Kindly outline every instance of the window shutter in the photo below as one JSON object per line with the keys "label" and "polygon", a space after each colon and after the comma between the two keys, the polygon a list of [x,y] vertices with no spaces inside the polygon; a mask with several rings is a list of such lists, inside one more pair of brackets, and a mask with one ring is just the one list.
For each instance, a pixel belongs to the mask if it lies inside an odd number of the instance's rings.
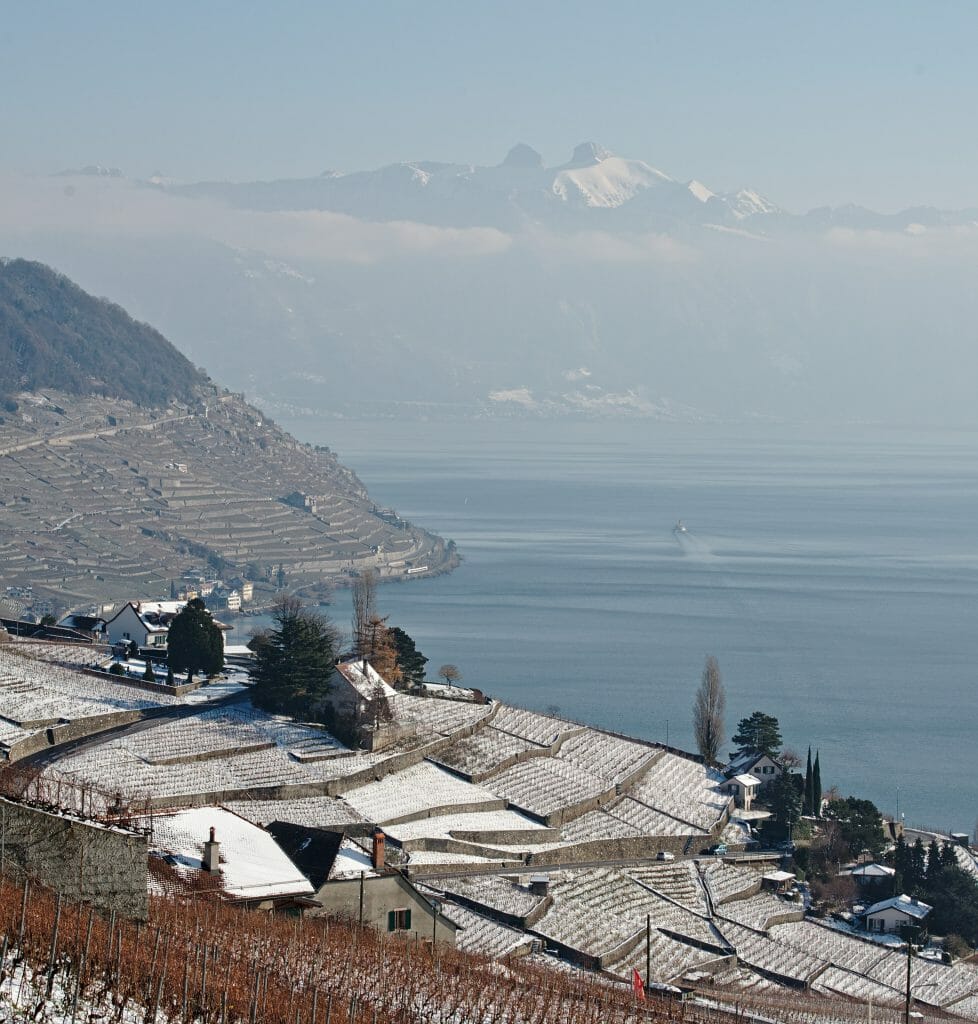
{"label": "window shutter", "polygon": [[404,911],[404,926],[405,930],[411,930],[411,916],[412,912],[410,908],[409,908]]}
{"label": "window shutter", "polygon": [[393,910],[388,912],[388,931],[392,932],[396,930],[396,911]]}

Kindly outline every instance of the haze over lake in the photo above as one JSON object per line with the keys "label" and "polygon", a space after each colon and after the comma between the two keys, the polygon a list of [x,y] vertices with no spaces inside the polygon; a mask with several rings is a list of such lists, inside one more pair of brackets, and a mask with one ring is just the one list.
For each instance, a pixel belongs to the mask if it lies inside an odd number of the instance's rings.
{"label": "haze over lake", "polygon": [[[974,768],[978,715],[974,693],[978,655],[978,479],[973,434],[868,430],[810,436],[776,427],[731,429],[646,423],[486,422],[476,423],[305,421],[284,424],[305,441],[330,444],[358,472],[377,501],[457,542],[466,561],[453,575],[381,588],[380,611],[411,634],[430,661],[430,675],[445,661],[459,665],[467,683],[501,698],[642,737],[692,748],[690,708],[706,654],[718,656],[728,693],[727,734],[740,718],[759,708],[780,718],[785,742],[804,756],[808,743],[821,751],[824,784],[873,799],[885,811],[901,810],[909,821],[970,831],[978,811]],[[332,614],[348,630],[349,601],[341,591]],[[673,532],[679,518],[689,533]]]}

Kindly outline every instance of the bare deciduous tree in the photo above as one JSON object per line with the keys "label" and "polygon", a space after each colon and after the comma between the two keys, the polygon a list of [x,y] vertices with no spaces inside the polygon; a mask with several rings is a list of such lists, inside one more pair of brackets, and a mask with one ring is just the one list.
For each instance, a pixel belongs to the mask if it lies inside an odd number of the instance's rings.
{"label": "bare deciduous tree", "polygon": [[354,652],[358,657],[364,656],[366,646],[369,640],[371,618],[376,618],[376,577],[373,571],[368,569],[363,572],[355,579],[352,589],[352,637]]}
{"label": "bare deciduous tree", "polygon": [[716,764],[720,747],[724,739],[724,727],[725,693],[717,659],[712,655],[707,657],[700,685],[696,693],[693,710],[693,723],[694,735],[697,747],[706,764],[711,765]]}
{"label": "bare deciduous tree", "polygon": [[445,680],[448,685],[452,686],[463,678],[459,668],[453,664],[444,664],[438,670],[438,675]]}

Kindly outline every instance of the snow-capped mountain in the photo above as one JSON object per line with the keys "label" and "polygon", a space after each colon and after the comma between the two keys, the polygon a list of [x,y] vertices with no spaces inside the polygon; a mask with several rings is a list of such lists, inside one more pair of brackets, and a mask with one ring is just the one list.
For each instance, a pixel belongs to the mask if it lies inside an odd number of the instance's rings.
{"label": "snow-capped mountain", "polygon": [[[582,144],[563,162],[550,166],[534,148],[521,142],[494,166],[413,160],[371,170],[281,181],[181,184],[158,175],[140,183],[96,167],[53,179],[32,178],[17,185],[25,197],[0,209],[0,252],[53,264],[96,294],[109,295],[160,329],[194,360],[280,412],[301,409],[359,416],[364,408],[391,415],[582,416],[627,415],[672,419],[793,417],[973,422],[978,351],[972,343],[978,300],[972,278],[978,252],[978,212],[916,208],[888,215],[853,206],[791,214],[753,188],[725,189],[707,179],[672,176],[651,162],[615,155],[595,143]],[[44,212],[36,226],[12,214],[20,208]]]}
{"label": "snow-capped mountain", "polygon": [[580,227],[597,217],[612,220],[600,226],[634,230],[667,230],[678,225],[714,222],[733,226],[747,219],[783,214],[777,205],[749,188],[730,194],[718,193],[699,181],[681,182],[643,160],[621,158],[593,141],[578,144],[568,162],[548,169],[539,153],[524,143],[516,144],[497,166],[418,161],[397,163],[376,170],[347,173],[326,172],[316,178],[244,183],[200,183],[171,189],[177,195],[215,198],[242,208],[266,210],[332,210],[370,220],[409,220],[439,225],[496,227],[507,230],[528,220],[553,227]]}

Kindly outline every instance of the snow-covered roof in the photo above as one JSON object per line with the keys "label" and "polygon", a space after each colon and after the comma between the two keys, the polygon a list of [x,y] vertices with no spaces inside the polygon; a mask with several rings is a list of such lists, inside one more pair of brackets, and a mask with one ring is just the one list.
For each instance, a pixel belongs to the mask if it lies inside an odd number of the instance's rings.
{"label": "snow-covered roof", "polygon": [[779,870],[766,873],[761,877],[765,880],[771,881],[779,884],[790,880],[794,881],[796,876],[793,873]]}
{"label": "snow-covered roof", "polygon": [[734,776],[732,781],[735,781],[745,787],[756,786],[761,784],[761,780],[750,774],[748,773]]}
{"label": "snow-covered roof", "polygon": [[895,869],[887,866],[875,863],[859,864],[843,873],[855,876],[871,878],[878,878],[893,877],[896,873]]}
{"label": "snow-covered roof", "polygon": [[166,857],[183,879],[194,880],[203,870],[203,846],[213,826],[220,848],[220,888],[231,898],[249,900],[289,895],[311,895],[315,890],[281,849],[269,832],[220,807],[201,807],[165,814],[153,815],[150,821],[152,828],[152,848]]}
{"label": "snow-covered roof", "polygon": [[376,694],[376,689],[379,685],[385,697],[395,697],[396,693],[366,659],[357,659],[338,663],[336,669],[364,699],[372,699]]}
{"label": "snow-covered roof", "polygon": [[896,910],[916,919],[922,919],[932,910],[931,906],[905,894],[901,894],[876,903],[869,907],[865,912],[866,917],[876,913],[891,909]]}
{"label": "snow-covered roof", "polygon": [[368,876],[373,876],[377,875],[372,863],[371,857],[362,849],[350,840],[344,837],[329,874],[329,881],[346,878],[359,877],[362,873]]}

